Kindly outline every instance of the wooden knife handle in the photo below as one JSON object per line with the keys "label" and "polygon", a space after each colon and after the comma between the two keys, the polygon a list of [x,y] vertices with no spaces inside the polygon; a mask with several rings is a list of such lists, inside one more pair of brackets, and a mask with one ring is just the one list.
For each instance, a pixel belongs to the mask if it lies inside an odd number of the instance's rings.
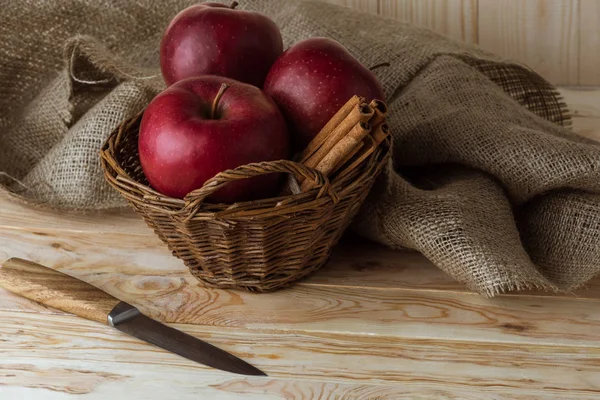
{"label": "wooden knife handle", "polygon": [[11,258],[4,263],[0,269],[0,286],[14,293],[44,305],[52,307],[91,320],[107,324],[107,318],[109,313],[120,301],[107,293],[87,283],[60,272],[29,261],[16,258]]}

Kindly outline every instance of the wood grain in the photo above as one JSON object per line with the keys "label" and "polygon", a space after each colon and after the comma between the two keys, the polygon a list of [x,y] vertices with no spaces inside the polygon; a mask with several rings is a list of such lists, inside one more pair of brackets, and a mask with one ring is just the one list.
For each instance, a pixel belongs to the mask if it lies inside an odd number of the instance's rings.
{"label": "wood grain", "polygon": [[[117,232],[132,235],[148,235],[151,231],[131,209],[127,208],[99,214],[93,213],[78,213],[62,214],[54,211],[31,207],[17,202],[2,200],[2,207],[0,207],[0,231],[7,228],[14,229],[20,229],[32,232],[49,230],[74,233],[83,232],[95,232],[104,233]],[[100,218],[102,223],[98,224]]]}
{"label": "wood grain", "polygon": [[[460,283],[432,264],[420,254],[414,252],[393,250],[377,244],[364,242],[353,236],[347,235],[334,252],[328,264],[316,274],[301,283],[304,286],[340,286],[360,288],[369,287],[377,288],[381,290],[390,289],[398,289],[424,291],[439,291],[470,292]],[[561,296],[566,297],[600,299],[600,276],[591,280],[582,288],[571,293],[561,294]],[[541,296],[557,296],[557,294],[537,291],[524,291],[517,294],[511,293],[502,296],[524,296],[528,295]],[[596,132],[600,133],[600,128]]]}
{"label": "wood grain", "polygon": [[119,300],[85,282],[41,265],[19,259],[12,258],[2,264],[0,271],[0,286],[13,293],[31,300],[37,303],[79,316],[94,321],[106,324],[109,313],[119,302]]}
{"label": "wood grain", "polygon": [[600,73],[597,66],[600,61],[600,2],[595,0],[401,0],[323,0],[354,8],[364,12],[375,13],[431,29],[437,32],[467,43],[476,43],[488,50],[524,63],[534,68],[553,84],[600,85]]}
{"label": "wood grain", "polygon": [[594,0],[435,0],[323,0],[371,13],[375,13],[431,29],[454,39],[469,43],[478,43],[481,47],[529,65],[554,84],[600,85],[600,72],[596,67],[600,60],[600,2]]}
{"label": "wood grain", "polygon": [[571,87],[569,88],[559,88],[560,92],[571,109],[573,116],[573,130],[589,138],[600,141],[600,89],[596,88]]}
{"label": "wood grain", "polygon": [[[113,274],[116,280],[129,281],[131,276],[139,276],[141,281],[137,284],[160,291],[168,290],[172,284],[157,277],[173,277],[172,283],[182,279],[192,279],[183,263],[171,255],[151,232],[146,235],[121,235],[114,237],[108,234],[87,235],[74,233],[53,231],[30,233],[19,230],[6,230],[2,232],[1,252],[32,260],[92,282],[97,286],[116,296],[122,296],[102,274]],[[348,236],[336,248],[329,264],[307,280],[300,282],[302,286],[355,288],[400,289],[422,291],[442,291],[467,292],[466,288],[418,254],[399,252],[374,244],[358,244]],[[600,298],[600,277],[591,281],[583,288],[566,296],[581,298]],[[14,307],[15,299],[0,296],[0,309]],[[18,305],[19,309],[44,309],[34,304],[21,300]],[[534,296],[554,295],[550,293],[534,292]]]}
{"label": "wood grain", "polygon": [[[420,289],[416,284],[413,289],[389,286],[377,287],[360,286],[360,277],[352,284],[336,284],[333,278],[327,283],[306,281],[289,290],[284,290],[265,296],[244,292],[203,289],[183,266],[176,263],[162,264],[160,260],[173,258],[166,250],[159,248],[132,251],[129,246],[136,247],[135,237],[100,235],[93,237],[77,237],[25,236],[19,231],[3,232],[4,244],[28,243],[28,249],[34,248],[37,257],[55,261],[53,266],[105,290],[116,297],[139,307],[153,317],[169,322],[179,322],[254,330],[313,332],[342,332],[352,335],[367,334],[386,337],[451,338],[457,340],[594,346],[598,344],[596,332],[600,327],[597,299],[512,295],[489,300],[468,292]],[[69,243],[69,253],[64,254],[51,243]],[[142,252],[147,256],[137,258],[130,255]],[[371,253],[371,260],[377,260],[377,253]],[[99,252],[97,243],[102,243],[103,252]],[[382,281],[385,272],[378,273]]]}
{"label": "wood grain", "polygon": [[579,18],[577,0],[479,0],[478,7],[479,45],[483,48],[527,64],[551,82],[557,84],[578,84],[579,35],[578,30]]}
{"label": "wood grain", "polygon": [[7,290],[0,287],[0,311],[13,311],[17,310],[20,312],[31,312],[45,314],[64,314],[64,313],[51,307],[47,307],[38,303],[32,301],[19,295],[17,295]]}
{"label": "wood grain", "polygon": [[[181,261],[173,257],[149,229],[145,235],[85,234],[81,232],[60,231],[49,226],[41,227],[42,223],[40,219],[34,233],[16,227],[3,229],[0,253],[31,260],[85,279],[94,279],[94,275],[112,273],[126,280],[131,275],[150,276],[189,277],[188,271]],[[379,245],[366,243],[358,244],[355,238],[347,237],[336,248],[328,265],[300,284],[308,286],[338,286],[362,288],[366,287],[416,290],[420,291],[443,290],[466,292],[465,287],[436,267],[419,254],[394,251]],[[591,281],[583,288],[567,296],[583,298],[600,298],[600,278]],[[95,284],[110,293],[113,289],[110,284],[95,280]],[[36,219],[29,213],[23,213],[20,218],[25,222]],[[125,230],[131,223],[126,219],[122,227],[117,229]],[[148,279],[147,285],[161,285]],[[134,221],[143,228],[143,221]],[[0,295],[0,310],[4,299]],[[12,214],[10,218],[19,219],[16,214]],[[96,222],[100,232],[104,228]],[[3,200],[0,200],[0,210],[4,205]],[[534,296],[546,295],[538,292]]]}
{"label": "wood grain", "polygon": [[600,117],[591,117],[593,118],[585,117],[573,117],[573,126],[576,131],[582,135],[589,138],[600,142],[600,129],[599,131],[600,123]]}
{"label": "wood grain", "polygon": [[[0,388],[11,385],[25,386],[30,385],[57,391],[106,394],[107,387],[136,387],[150,394],[164,385],[183,394],[202,389],[205,394],[237,394],[244,393],[280,396],[275,398],[316,398],[314,390],[328,398],[368,398],[372,396],[393,399],[429,394],[434,398],[490,398],[490,394],[511,397],[518,394],[522,398],[539,398],[533,394],[592,397],[600,392],[600,382],[596,378],[600,372],[600,348],[591,348],[506,344],[492,344],[438,340],[379,338],[367,335],[351,336],[330,332],[326,333],[252,332],[231,328],[178,325],[172,326],[247,359],[269,373],[269,378],[243,378],[222,373],[144,343],[115,331],[72,316],[27,314],[0,312],[0,348],[4,357],[0,373]],[[44,377],[45,373],[56,378],[51,381]]]}
{"label": "wood grain", "polygon": [[579,68],[579,85],[600,85],[600,50],[600,1],[596,0],[579,0],[580,4],[580,23],[579,27],[580,43],[579,48],[580,48],[578,64]]}
{"label": "wood grain", "polygon": [[478,24],[477,17],[477,0],[380,0],[380,14],[387,17],[390,17],[419,26],[428,28],[457,40],[469,43],[477,43]]}

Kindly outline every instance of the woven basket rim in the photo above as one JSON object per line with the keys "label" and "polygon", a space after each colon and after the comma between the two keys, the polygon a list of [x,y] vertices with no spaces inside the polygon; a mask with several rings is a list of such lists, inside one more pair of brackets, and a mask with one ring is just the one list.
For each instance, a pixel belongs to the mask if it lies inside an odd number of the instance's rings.
{"label": "woven basket rim", "polygon": [[[232,220],[276,215],[284,217],[294,215],[303,210],[323,206],[329,203],[337,203],[352,186],[348,179],[329,179],[317,170],[292,160],[280,160],[247,164],[220,173],[206,182],[202,187],[191,192],[183,199],[167,196],[130,177],[119,162],[116,151],[119,144],[132,129],[138,129],[144,109],[136,115],[123,121],[106,139],[100,151],[101,162],[106,180],[129,201],[140,206],[187,221],[193,220],[223,219]],[[204,202],[205,198],[224,184],[245,174],[251,173],[262,174],[271,172],[284,172],[296,177],[301,176],[315,181],[315,188],[309,191],[256,200],[238,202],[231,204]],[[363,168],[360,175],[353,180],[358,183],[360,177],[372,174],[375,169],[389,157],[392,139],[390,134],[380,146],[365,160],[358,166]],[[344,176],[344,168],[337,175]]]}

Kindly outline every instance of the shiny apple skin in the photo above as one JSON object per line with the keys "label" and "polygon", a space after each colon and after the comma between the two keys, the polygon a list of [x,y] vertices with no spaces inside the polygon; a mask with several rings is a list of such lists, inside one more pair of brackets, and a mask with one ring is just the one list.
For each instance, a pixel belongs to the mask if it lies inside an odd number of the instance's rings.
{"label": "shiny apple skin", "polygon": [[271,19],[261,13],[234,9],[216,4],[209,3],[195,5],[185,9],[175,16],[166,29],[160,44],[160,62],[162,74],[166,84],[170,85],[178,81],[191,77],[210,74],[232,78],[262,88],[264,80],[272,64],[283,51],[282,38],[278,27]]}
{"label": "shiny apple skin", "polygon": [[[183,80],[169,87],[153,99],[144,112],[140,125],[138,146],[141,166],[151,186],[158,191],[168,196],[182,198],[195,189],[201,188],[206,181],[222,171],[255,162],[289,159],[289,136],[284,118],[271,98],[256,87],[220,76],[204,76]],[[228,203],[268,197],[276,193],[280,177],[278,173],[230,182],[213,195],[210,201]],[[223,82],[229,85],[219,101],[215,120],[210,118],[212,104]]]}
{"label": "shiny apple skin", "polygon": [[275,62],[265,80],[264,89],[277,103],[289,124],[293,141],[298,150],[305,147],[310,141],[341,107],[354,95],[364,96],[368,102],[373,99],[385,100],[381,85],[373,73],[352,56],[344,46],[331,38],[315,37],[297,43],[285,51]]}

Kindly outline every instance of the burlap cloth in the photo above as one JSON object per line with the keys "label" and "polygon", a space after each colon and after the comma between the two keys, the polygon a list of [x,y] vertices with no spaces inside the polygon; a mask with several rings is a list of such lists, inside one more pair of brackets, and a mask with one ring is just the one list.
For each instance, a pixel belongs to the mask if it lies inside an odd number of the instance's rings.
{"label": "burlap cloth", "polygon": [[[270,15],[281,28],[286,47],[306,37],[322,35],[339,40],[367,67],[388,61],[392,66],[377,70],[391,110],[390,123],[395,139],[393,162],[375,186],[353,227],[359,234],[392,247],[417,249],[442,269],[472,289],[491,296],[501,292],[529,288],[568,290],[583,284],[600,271],[600,145],[568,131],[569,114],[553,87],[527,68],[429,32],[402,23],[322,3],[272,0],[243,0],[239,8],[254,9]],[[100,210],[125,206],[123,199],[103,181],[97,152],[108,134],[124,119],[140,111],[163,86],[157,67],[160,37],[169,20],[181,9],[196,2],[191,0],[152,1],[91,0],[7,1],[0,9],[0,162],[2,192],[32,204],[72,210]]]}

